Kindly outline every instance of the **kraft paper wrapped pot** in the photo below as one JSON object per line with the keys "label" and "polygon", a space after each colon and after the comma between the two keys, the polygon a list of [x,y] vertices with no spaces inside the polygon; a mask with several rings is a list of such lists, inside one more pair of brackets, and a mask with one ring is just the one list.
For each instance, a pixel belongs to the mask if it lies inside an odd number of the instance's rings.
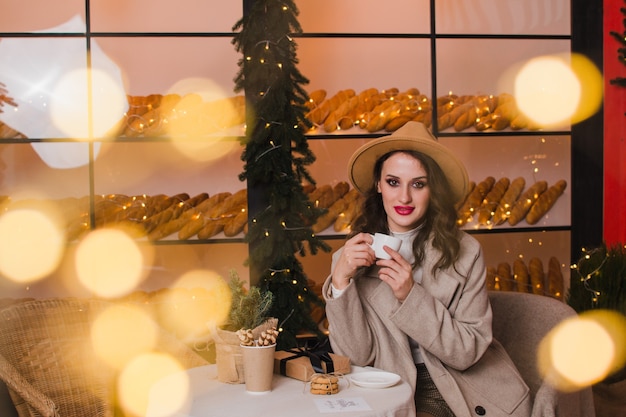
{"label": "kraft paper wrapped pot", "polygon": [[[242,349],[240,345],[241,342],[236,332],[215,328],[213,333],[216,349],[216,360],[218,379],[220,382],[236,384],[241,384],[245,382],[243,363]],[[273,327],[277,327],[278,319],[272,318],[252,330],[256,339],[261,333]]]}

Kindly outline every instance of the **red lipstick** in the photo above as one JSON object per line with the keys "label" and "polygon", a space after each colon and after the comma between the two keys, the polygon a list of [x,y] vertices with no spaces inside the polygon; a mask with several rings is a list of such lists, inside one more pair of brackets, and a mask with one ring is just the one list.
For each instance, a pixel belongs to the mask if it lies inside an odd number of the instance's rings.
{"label": "red lipstick", "polygon": [[409,215],[413,212],[415,208],[414,207],[406,206],[394,206],[394,208],[397,214],[402,215]]}

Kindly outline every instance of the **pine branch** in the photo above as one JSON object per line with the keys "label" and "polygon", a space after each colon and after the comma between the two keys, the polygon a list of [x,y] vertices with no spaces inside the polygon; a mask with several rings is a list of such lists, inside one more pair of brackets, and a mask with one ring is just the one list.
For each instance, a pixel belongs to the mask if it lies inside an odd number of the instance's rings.
{"label": "pine branch", "polygon": [[270,317],[270,312],[273,299],[273,294],[258,287],[252,287],[246,292],[244,284],[235,271],[231,271],[229,283],[232,297],[228,321],[223,328],[227,330],[234,331],[241,329],[254,329]]}
{"label": "pine branch", "polygon": [[246,239],[250,247],[249,263],[252,271],[258,271],[260,288],[274,295],[271,313],[283,326],[279,344],[282,348],[296,345],[295,335],[302,330],[318,330],[310,315],[312,305],[324,304],[309,288],[308,281],[296,256],[305,254],[306,247],[314,254],[321,249],[329,252],[330,247],[313,233],[311,228],[323,211],[312,205],[302,187],[303,180],[315,184],[307,167],[315,161],[315,156],[309,148],[305,132],[312,126],[305,116],[308,96],[302,85],[309,82],[297,68],[296,44],[291,35],[302,31],[297,19],[298,10],[292,0],[259,0],[254,2],[249,13],[232,28],[236,33],[232,41],[242,56],[239,65],[240,69],[235,79],[235,90],[244,90],[248,106],[246,138],[242,140],[245,147],[241,157],[245,167],[239,178],[247,181],[249,190],[263,193],[263,198],[254,212],[250,212],[250,221]]}

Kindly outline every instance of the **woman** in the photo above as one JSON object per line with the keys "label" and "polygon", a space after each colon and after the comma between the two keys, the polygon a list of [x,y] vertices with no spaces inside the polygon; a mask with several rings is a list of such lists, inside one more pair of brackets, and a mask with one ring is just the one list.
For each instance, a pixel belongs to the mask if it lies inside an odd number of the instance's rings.
{"label": "woman", "polygon": [[[468,177],[464,166],[449,150],[437,142],[422,123],[410,122],[391,135],[370,141],[355,152],[349,163],[349,177],[354,187],[366,196],[362,212],[344,246],[333,254],[331,273],[323,287],[332,348],[335,352],[350,357],[354,365],[369,365],[399,374],[414,390],[417,416],[431,417],[508,416],[530,416],[531,404],[530,391],[500,344],[492,340],[492,315],[485,284],[485,267],[480,243],[457,228],[455,206],[468,192]],[[403,240],[399,251],[386,247],[390,260],[376,259],[370,245],[375,232],[390,234]]]}

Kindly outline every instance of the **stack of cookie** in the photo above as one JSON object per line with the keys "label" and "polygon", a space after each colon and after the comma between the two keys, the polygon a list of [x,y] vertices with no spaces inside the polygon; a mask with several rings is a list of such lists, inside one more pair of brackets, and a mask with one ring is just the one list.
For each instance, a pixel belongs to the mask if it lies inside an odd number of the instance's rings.
{"label": "stack of cookie", "polygon": [[328,395],[337,394],[339,391],[338,381],[338,377],[333,375],[321,374],[316,374],[311,378],[311,382],[310,393],[317,395]]}

